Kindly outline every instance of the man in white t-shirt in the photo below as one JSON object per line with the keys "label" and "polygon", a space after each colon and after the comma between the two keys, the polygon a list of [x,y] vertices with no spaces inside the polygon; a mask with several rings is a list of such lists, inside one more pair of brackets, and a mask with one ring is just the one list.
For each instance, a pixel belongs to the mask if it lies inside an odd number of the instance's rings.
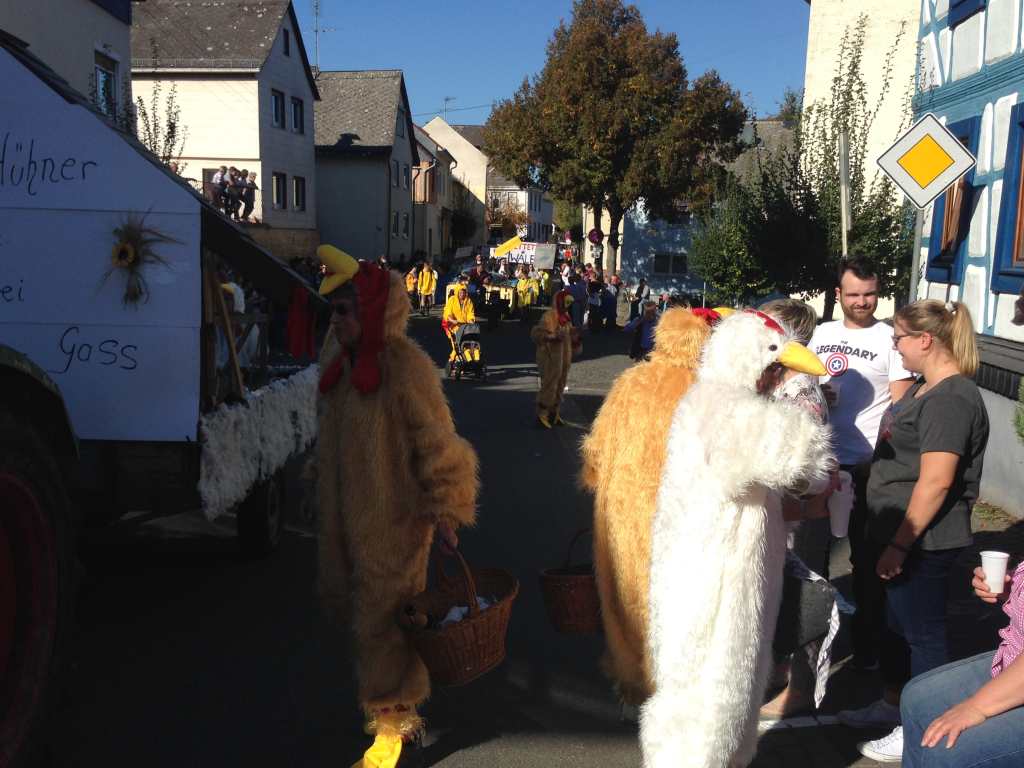
{"label": "man in white t-shirt", "polygon": [[868,474],[882,416],[891,403],[900,400],[912,384],[911,374],[904,369],[892,341],[893,327],[876,319],[879,283],[875,269],[864,259],[851,258],[840,265],[836,298],[844,319],[821,324],[812,337],[810,346],[831,373],[821,381],[828,386],[830,403],[829,420],[834,432],[837,456],[843,469],[851,472],[856,482],[856,498],[849,529],[854,596],[858,606],[853,625],[854,666],[866,669],[876,668],[878,644],[884,624],[884,589],[875,572],[874,555],[867,542],[866,529],[868,514],[865,497]]}

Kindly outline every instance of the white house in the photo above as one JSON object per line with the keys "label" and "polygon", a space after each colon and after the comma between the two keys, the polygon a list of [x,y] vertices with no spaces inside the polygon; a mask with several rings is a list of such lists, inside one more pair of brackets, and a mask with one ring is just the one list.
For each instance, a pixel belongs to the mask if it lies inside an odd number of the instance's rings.
{"label": "white house", "polygon": [[920,41],[923,52],[915,114],[935,113],[977,158],[977,166],[926,210],[920,256],[923,271],[917,286],[917,296],[964,302],[969,308],[977,331],[982,364],[977,377],[989,413],[991,431],[982,481],[982,497],[1022,516],[1024,510],[1019,481],[1024,471],[1024,450],[1014,431],[1013,417],[1024,364],[1024,327],[1014,324],[1015,302],[1024,287],[1024,210],[1020,184],[1024,174],[1024,54],[1020,41],[1022,0],[924,0],[920,22]]}
{"label": "white house", "polygon": [[428,257],[433,261],[448,254],[451,246],[452,189],[451,170],[453,159],[450,153],[435,141],[419,126],[414,126],[414,130],[420,162],[413,170],[414,236],[414,253]]}
{"label": "white house", "polygon": [[323,241],[333,244],[359,259],[374,260],[382,256],[394,264],[409,264],[414,254],[415,213],[412,197],[413,168],[420,162],[404,79],[401,70],[371,70],[367,71],[320,71],[316,79],[323,97],[316,109],[316,158],[318,173],[318,211]]}
{"label": "white house", "polygon": [[31,51],[62,77],[79,93],[90,95],[101,111],[112,117],[123,115],[132,102],[130,70],[130,28],[132,16],[132,3],[128,0],[35,0],[24,2],[9,1],[0,3],[0,29],[28,43]]}
{"label": "white house", "polygon": [[172,0],[133,2],[132,41],[132,76],[135,93],[148,106],[153,88],[158,82],[165,96],[172,84],[176,87],[181,123],[187,133],[182,155],[183,175],[204,183],[204,192],[210,194],[210,181],[221,164],[256,172],[260,189],[253,217],[261,226],[252,228],[253,236],[283,258],[310,255],[319,241],[316,226],[316,189],[314,147],[314,102],[320,98],[290,0],[224,0],[214,3],[191,3]]}

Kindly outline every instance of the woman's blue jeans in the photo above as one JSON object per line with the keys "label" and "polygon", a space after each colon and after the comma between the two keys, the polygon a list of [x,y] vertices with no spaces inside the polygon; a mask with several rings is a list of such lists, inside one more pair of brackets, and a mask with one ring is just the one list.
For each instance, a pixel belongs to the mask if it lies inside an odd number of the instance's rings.
{"label": "woman's blue jeans", "polygon": [[906,559],[901,575],[886,583],[887,627],[883,633],[880,657],[882,677],[891,686],[900,687],[912,678],[948,663],[946,611],[947,607],[949,577],[953,565],[962,549],[927,551],[915,548]]}
{"label": "woman's blue jeans", "polygon": [[988,652],[942,666],[913,679],[903,690],[901,704],[904,744],[902,760],[902,768],[1018,768],[1024,764],[1024,706],[987,719],[980,725],[962,732],[952,750],[946,747],[946,737],[934,748],[920,747],[924,732],[933,721],[953,706],[967,699],[991,679],[991,665],[994,652]]}

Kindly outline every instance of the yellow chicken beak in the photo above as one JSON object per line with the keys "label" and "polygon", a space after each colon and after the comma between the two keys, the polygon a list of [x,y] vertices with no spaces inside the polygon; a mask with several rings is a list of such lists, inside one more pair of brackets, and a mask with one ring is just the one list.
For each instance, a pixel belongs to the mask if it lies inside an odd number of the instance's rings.
{"label": "yellow chicken beak", "polygon": [[737,311],[736,309],[728,307],[716,307],[712,310],[719,314],[723,318],[724,318],[736,313]]}
{"label": "yellow chicken beak", "polygon": [[797,342],[791,341],[786,344],[778,360],[779,363],[792,370],[816,376],[827,376],[827,370],[817,356],[806,347]]}

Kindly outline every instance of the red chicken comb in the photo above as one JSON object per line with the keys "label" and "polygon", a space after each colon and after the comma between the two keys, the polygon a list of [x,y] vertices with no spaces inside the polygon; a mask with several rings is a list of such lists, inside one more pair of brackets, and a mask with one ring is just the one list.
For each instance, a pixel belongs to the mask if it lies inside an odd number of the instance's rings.
{"label": "red chicken comb", "polygon": [[700,308],[695,308],[691,310],[692,314],[704,320],[707,325],[712,327],[722,320],[722,315],[713,309],[702,307]]}
{"label": "red chicken comb", "polygon": [[782,335],[786,335],[784,329],[780,326],[778,322],[768,315],[758,310],[752,309],[747,309],[743,311],[752,314],[762,319],[766,326]]}

